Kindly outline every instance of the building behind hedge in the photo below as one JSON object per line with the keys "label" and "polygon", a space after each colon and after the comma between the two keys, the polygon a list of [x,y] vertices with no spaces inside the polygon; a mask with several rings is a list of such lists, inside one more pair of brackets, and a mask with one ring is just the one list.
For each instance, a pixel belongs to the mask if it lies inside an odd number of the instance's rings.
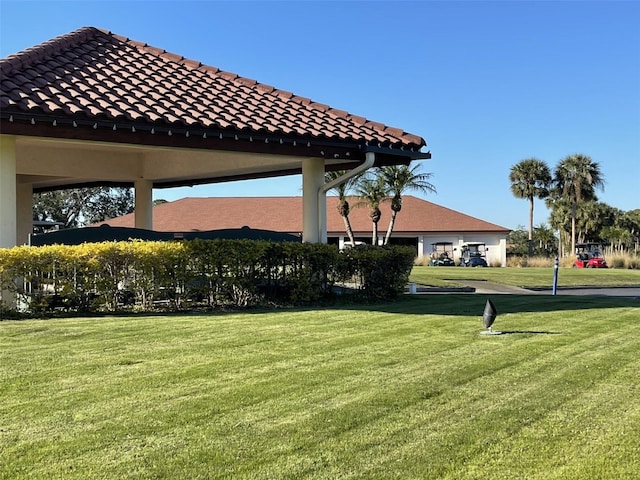
{"label": "building behind hedge", "polygon": [[32,229],[32,193],[98,185],[130,187],[135,189],[135,227],[155,231],[151,213],[153,190],[166,188],[302,174],[303,184],[303,222],[300,229],[306,242],[321,243],[327,240],[323,198],[331,187],[323,181],[328,170],[348,170],[353,176],[370,168],[387,165],[408,165],[411,161],[432,158],[422,137],[280,89],[115,33],[91,27],[85,27],[0,59],[0,248],[25,244]]}
{"label": "building behind hedge", "polygon": [[[213,197],[201,198],[189,197],[157,205],[153,209],[154,230],[166,232],[188,232],[227,229],[239,229],[246,226],[255,229],[271,230],[300,236],[302,229],[302,216],[303,208],[302,197]],[[506,240],[509,229],[465,214],[407,194],[403,199],[402,209],[397,217],[390,243],[414,246],[417,256],[430,256],[435,242],[450,242],[455,249],[468,242],[484,242],[487,246],[487,260],[489,264],[506,266]],[[351,209],[349,217],[356,241],[372,243],[372,225],[367,207],[358,205],[358,198],[349,198]],[[342,246],[349,240],[346,234],[344,222],[337,209],[338,197],[327,196],[327,242]],[[382,217],[379,223],[379,244],[384,238],[391,215],[390,202],[381,204]],[[134,227],[134,215],[126,215],[103,223],[116,227]]]}

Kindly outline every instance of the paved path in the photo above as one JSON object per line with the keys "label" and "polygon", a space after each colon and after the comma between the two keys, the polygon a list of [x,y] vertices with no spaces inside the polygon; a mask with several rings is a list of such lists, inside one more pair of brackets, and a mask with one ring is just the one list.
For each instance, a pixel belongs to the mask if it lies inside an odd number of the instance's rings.
{"label": "paved path", "polygon": [[[640,299],[640,287],[615,287],[607,288],[609,287],[591,288],[573,288],[569,287],[565,288],[560,287],[557,291],[557,295],[584,295],[607,296],[634,297],[635,298]],[[546,294],[551,294],[551,290],[540,292]]]}
{"label": "paved path", "polygon": [[[417,293],[448,293],[503,294],[540,295],[552,295],[552,290],[551,286],[545,290],[535,290],[484,281],[463,280],[465,281],[456,281],[465,286],[462,288],[445,288],[441,289],[435,288],[428,288],[418,289]],[[559,286],[556,293],[558,295],[591,295],[632,297],[640,299],[640,287],[613,287],[609,288],[605,287],[600,288],[594,287],[568,287],[564,288]]]}
{"label": "paved path", "polygon": [[500,284],[486,281],[479,281],[465,280],[463,281],[457,281],[457,282],[474,289],[474,293],[483,294],[544,294],[548,292],[536,291],[514,286]]}

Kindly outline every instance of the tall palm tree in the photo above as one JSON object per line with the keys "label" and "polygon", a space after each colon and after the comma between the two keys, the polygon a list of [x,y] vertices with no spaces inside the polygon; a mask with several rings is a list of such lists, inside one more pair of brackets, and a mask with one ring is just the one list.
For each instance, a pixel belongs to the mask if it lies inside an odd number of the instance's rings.
{"label": "tall palm tree", "polygon": [[533,235],[534,213],[534,198],[543,199],[549,196],[549,190],[551,183],[551,171],[545,162],[536,158],[529,158],[519,162],[511,168],[509,178],[513,195],[517,198],[525,199],[529,200],[529,235],[528,239],[529,247],[529,256],[533,256]]}
{"label": "tall palm tree", "polygon": [[[350,240],[351,245],[355,245],[355,241],[352,228],[349,220],[350,206],[347,200],[348,193],[355,185],[358,177],[352,177],[332,189],[337,193],[339,202],[337,208],[338,212],[342,216],[345,226],[345,230]],[[348,173],[348,170],[339,170],[337,171],[330,171],[325,173],[325,183],[335,180]]]}
{"label": "tall palm tree", "polygon": [[384,166],[379,168],[379,175],[389,191],[393,196],[391,204],[392,214],[384,241],[387,246],[394,227],[397,215],[401,211],[402,205],[402,194],[412,190],[424,193],[436,193],[436,188],[429,181],[432,175],[431,173],[419,173],[420,164],[417,164],[412,167],[401,165]]}
{"label": "tall palm tree", "polygon": [[568,156],[561,160],[554,172],[554,177],[553,181],[559,197],[569,202],[571,206],[571,251],[575,253],[576,233],[576,214],[578,206],[584,201],[593,200],[597,200],[595,193],[596,188],[604,190],[604,177],[597,162],[595,162],[588,156],[579,153]]}
{"label": "tall palm tree", "polygon": [[378,245],[378,223],[381,217],[381,213],[380,206],[381,202],[385,200],[388,195],[388,191],[385,184],[380,176],[369,176],[362,176],[355,187],[356,194],[360,197],[359,205],[366,205],[369,209],[370,213],[369,215],[372,222],[372,245]]}

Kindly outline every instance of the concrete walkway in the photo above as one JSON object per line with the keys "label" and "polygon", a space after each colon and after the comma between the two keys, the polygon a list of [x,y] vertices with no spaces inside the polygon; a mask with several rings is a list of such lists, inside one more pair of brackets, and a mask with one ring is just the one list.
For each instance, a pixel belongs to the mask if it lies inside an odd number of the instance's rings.
{"label": "concrete walkway", "polygon": [[466,280],[457,282],[474,289],[474,293],[483,294],[549,294],[552,292],[536,291],[514,286],[507,285],[486,281],[481,281]]}
{"label": "concrete walkway", "polygon": [[[456,281],[464,286],[460,287],[444,288],[431,287],[423,288],[419,287],[415,290],[417,294],[436,293],[502,294],[537,295],[552,295],[552,285],[547,289],[529,289],[486,281],[463,280],[465,281]],[[631,297],[640,299],[640,287],[564,287],[558,286],[556,295],[590,295]]]}

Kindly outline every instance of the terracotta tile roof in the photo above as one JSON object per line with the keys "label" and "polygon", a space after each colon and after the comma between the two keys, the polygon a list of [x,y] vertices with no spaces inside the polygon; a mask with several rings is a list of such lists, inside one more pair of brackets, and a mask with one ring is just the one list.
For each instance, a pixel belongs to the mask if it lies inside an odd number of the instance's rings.
{"label": "terracotta tile roof", "polygon": [[[215,197],[201,198],[189,197],[158,205],[153,208],[153,218],[154,230],[174,232],[201,231],[235,228],[246,226],[257,229],[272,230],[289,233],[302,233],[302,197]],[[397,218],[394,230],[396,234],[411,234],[457,232],[508,232],[508,229],[412,196],[403,196],[403,207]],[[358,236],[367,236],[371,234],[371,224],[366,206],[356,206],[359,199],[351,198],[349,202],[351,207],[350,220],[354,233]],[[338,198],[330,195],[327,199],[327,230],[330,235],[344,234],[344,222],[337,210]],[[103,222],[112,226],[134,227],[134,215],[131,214]],[[382,217],[379,225],[381,235],[385,232],[391,215],[390,202],[384,202],[381,207]]]}
{"label": "terracotta tile roof", "polygon": [[[232,73],[97,28],[85,27],[0,60],[0,111],[4,133],[10,133],[21,121],[23,133],[27,124],[42,124],[75,127],[75,138],[85,138],[94,129],[121,131],[167,132],[174,135],[225,138],[239,134],[262,135],[261,141],[291,139],[372,145],[377,147],[418,151],[426,144],[423,138],[313,101]],[[58,128],[58,135],[72,135]]]}

